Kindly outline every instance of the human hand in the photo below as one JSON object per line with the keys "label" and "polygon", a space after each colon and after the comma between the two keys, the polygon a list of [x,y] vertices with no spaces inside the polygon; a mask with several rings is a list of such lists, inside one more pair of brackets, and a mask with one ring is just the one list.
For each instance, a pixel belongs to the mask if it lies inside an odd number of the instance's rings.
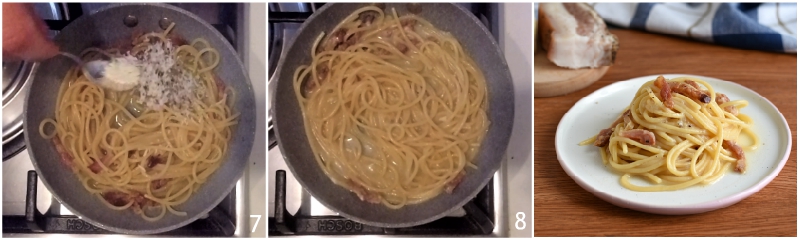
{"label": "human hand", "polygon": [[53,57],[59,53],[59,49],[47,36],[47,28],[43,21],[35,13],[32,5],[21,3],[3,3],[3,25],[2,23],[3,39],[2,47],[3,55],[3,60],[10,60],[41,61]]}

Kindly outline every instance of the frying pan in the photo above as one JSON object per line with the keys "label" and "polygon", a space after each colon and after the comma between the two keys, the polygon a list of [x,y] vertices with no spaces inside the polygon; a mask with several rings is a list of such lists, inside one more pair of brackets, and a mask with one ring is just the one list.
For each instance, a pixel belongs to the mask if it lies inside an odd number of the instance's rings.
{"label": "frying pan", "polygon": [[514,118],[514,94],[512,81],[509,69],[497,43],[481,22],[468,10],[458,5],[449,3],[423,4],[388,3],[378,5],[385,6],[385,12],[394,8],[400,16],[410,14],[412,10],[419,16],[429,21],[438,28],[454,35],[476,62],[486,78],[488,90],[488,116],[491,124],[475,160],[478,170],[468,169],[466,176],[451,194],[443,193],[436,197],[420,204],[408,205],[396,210],[389,209],[381,204],[371,204],[363,202],[354,194],[348,190],[333,183],[317,164],[305,133],[302,112],[292,89],[292,81],[294,70],[299,66],[307,64],[311,61],[310,52],[315,38],[322,32],[329,32],[347,16],[360,7],[368,5],[364,4],[326,4],[306,20],[299,30],[298,34],[279,63],[272,112],[276,136],[287,165],[304,189],[326,207],[348,218],[369,225],[381,227],[406,227],[424,224],[440,218],[461,207],[477,195],[500,166],[507,148]]}
{"label": "frying pan", "polygon": [[196,16],[184,10],[169,5],[153,4],[108,5],[94,13],[77,18],[63,29],[54,40],[61,50],[76,54],[89,47],[101,47],[130,39],[133,30],[124,24],[126,17],[133,16],[137,18],[137,27],[147,32],[162,31],[159,21],[165,18],[176,23],[173,32],[187,39],[204,38],[219,51],[221,60],[216,73],[225,83],[227,87],[234,89],[237,94],[234,109],[241,114],[229,145],[228,155],[222,164],[188,201],[176,207],[178,210],[187,212],[187,216],[178,216],[168,213],[161,220],[149,222],[129,211],[117,211],[104,206],[100,199],[88,193],[79,181],[76,175],[62,164],[53,144],[40,136],[38,128],[42,119],[54,117],[56,98],[60,83],[67,70],[75,65],[71,60],[59,57],[42,62],[36,71],[25,106],[24,128],[26,143],[35,169],[44,184],[57,200],[75,214],[91,224],[115,232],[131,234],[150,234],[168,231],[188,224],[204,215],[221,202],[224,197],[229,194],[238,179],[242,176],[251,151],[255,132],[255,110],[254,93],[248,77],[241,61],[233,48],[219,32]]}

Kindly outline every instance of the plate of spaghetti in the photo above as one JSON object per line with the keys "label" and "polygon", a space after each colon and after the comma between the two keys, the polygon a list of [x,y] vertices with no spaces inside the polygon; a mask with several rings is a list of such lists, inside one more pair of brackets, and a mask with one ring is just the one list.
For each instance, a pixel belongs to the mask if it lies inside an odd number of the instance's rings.
{"label": "plate of spaghetti", "polygon": [[582,187],[600,198],[618,206],[651,213],[675,215],[701,213],[729,206],[759,191],[778,175],[788,158],[791,146],[791,133],[784,117],[770,101],[747,88],[735,83],[708,77],[676,74],[642,77],[614,83],[598,90],[579,101],[562,117],[556,135],[556,150],[563,169]]}
{"label": "plate of spaghetti", "polygon": [[[31,93],[26,100],[24,125],[28,149],[39,177],[58,201],[73,213],[95,226],[120,233],[145,234],[165,232],[188,224],[207,214],[227,196],[243,173],[252,147],[255,124],[253,91],[242,64],[232,47],[215,29],[192,14],[172,6],[156,4],[109,5],[90,15],[80,17],[64,28],[54,39],[63,51],[74,54],[84,62],[95,60],[110,60],[101,79],[89,78],[77,63],[59,56],[40,64],[31,86]],[[121,20],[129,16],[138,17],[137,25],[127,25]]]}

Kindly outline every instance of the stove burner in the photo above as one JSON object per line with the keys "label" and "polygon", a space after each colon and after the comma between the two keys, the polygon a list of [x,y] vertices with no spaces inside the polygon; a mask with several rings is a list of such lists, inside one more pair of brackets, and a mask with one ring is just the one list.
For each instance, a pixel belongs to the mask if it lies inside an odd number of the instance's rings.
{"label": "stove burner", "polygon": [[27,62],[3,62],[3,91],[2,95],[3,127],[3,161],[9,159],[23,150],[24,148],[23,122],[24,102],[27,95],[29,86],[27,83],[32,71],[34,64]]}
{"label": "stove burner", "polygon": [[[268,5],[270,14],[268,21],[268,45],[268,96],[272,96],[278,80],[274,79],[278,63],[283,52],[288,47],[286,44],[294,37],[294,33],[301,23],[311,15],[315,9],[313,5],[302,3],[272,3]],[[268,150],[278,145],[274,135],[271,110],[272,105],[268,98],[267,124],[268,134]]]}
{"label": "stove burner", "polygon": [[24,135],[20,134],[9,141],[3,144],[2,154],[3,160],[4,161],[8,160],[12,158],[26,149],[26,147],[24,139]]}
{"label": "stove burner", "polygon": [[[28,80],[36,64],[31,62],[25,62],[21,61],[9,62],[3,61],[3,81],[2,85],[3,89],[2,97],[3,127],[3,161],[10,159],[23,151],[25,147],[23,129],[23,122],[24,102],[27,96],[29,87]],[[33,5],[36,14],[47,22],[68,18],[63,12],[68,10],[63,4],[57,3],[38,3]],[[49,32],[52,38],[55,33]]]}

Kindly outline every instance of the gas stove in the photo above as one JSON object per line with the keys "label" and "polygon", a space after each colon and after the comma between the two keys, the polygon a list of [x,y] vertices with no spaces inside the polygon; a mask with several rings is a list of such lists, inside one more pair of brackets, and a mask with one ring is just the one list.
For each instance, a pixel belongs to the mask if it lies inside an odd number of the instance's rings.
{"label": "gas stove", "polygon": [[[24,144],[20,118],[27,89],[30,70],[38,66],[34,63],[8,63],[4,61],[3,84],[3,206],[3,237],[41,237],[91,234],[97,236],[117,234],[91,225],[74,215],[56,200],[38,178]],[[235,188],[225,199],[206,216],[186,226],[158,235],[167,236],[233,236],[244,237],[265,235],[264,224],[255,225],[253,216],[263,216],[264,207],[257,207],[264,202],[264,161],[266,155],[261,146],[266,145],[264,134],[260,134],[255,140],[249,166],[242,178],[238,180]],[[263,120],[265,116],[265,74],[262,69],[265,57],[263,26],[266,5],[262,4],[213,3],[215,4],[173,4],[195,14],[212,25],[225,36],[239,53],[249,72],[259,107],[257,117]],[[100,3],[35,3],[35,8],[38,15],[45,20],[50,30],[51,37],[72,20],[84,14],[88,14],[105,5]],[[261,123],[257,127],[258,131],[264,132],[265,124]],[[262,183],[254,188],[250,183]]]}
{"label": "gas stove", "polygon": [[[531,216],[531,171],[514,171],[509,174],[508,165],[521,167],[527,163],[527,169],[530,169],[531,154],[530,147],[531,140],[530,49],[527,53],[522,53],[522,61],[527,54],[527,68],[523,63],[511,65],[511,59],[507,56],[514,80],[517,106],[514,132],[520,129],[524,132],[511,137],[512,146],[527,150],[509,151],[503,165],[479,194],[462,208],[454,211],[442,218],[427,224],[405,228],[382,228],[365,225],[340,216],[335,212],[325,207],[304,190],[289,169],[277,144],[272,128],[272,124],[268,123],[269,136],[268,171],[270,182],[268,186],[268,236],[279,236],[373,235],[378,236],[466,236],[531,237],[530,227],[512,231],[516,215],[508,212],[523,211],[525,215]],[[273,75],[278,61],[295,36],[302,22],[325,3],[270,3],[268,19],[269,39],[268,87],[271,94],[277,81]],[[504,17],[504,12],[513,7],[506,4],[484,3],[469,3],[462,5],[472,11],[487,27],[503,47],[504,33],[509,31],[506,24],[511,18]],[[527,180],[527,189],[514,193],[506,191],[509,182],[519,182]],[[530,4],[515,5],[527,9],[528,29],[530,29]],[[516,139],[528,139],[520,144],[514,143]],[[528,205],[520,208],[508,204],[517,204]],[[527,19],[523,16],[515,21],[523,22]],[[530,30],[528,30],[528,45],[530,45]]]}

